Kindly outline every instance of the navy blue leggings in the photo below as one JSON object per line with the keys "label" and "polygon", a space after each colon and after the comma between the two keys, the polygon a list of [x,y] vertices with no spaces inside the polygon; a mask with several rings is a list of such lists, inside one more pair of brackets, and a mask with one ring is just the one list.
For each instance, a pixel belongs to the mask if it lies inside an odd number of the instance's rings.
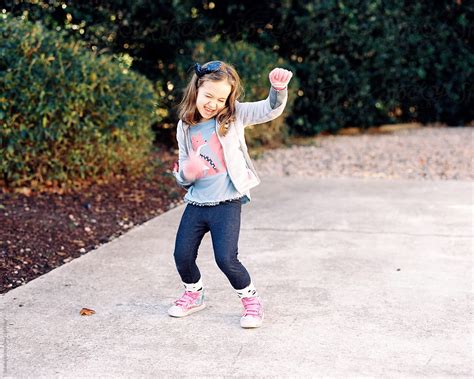
{"label": "navy blue leggings", "polygon": [[238,290],[247,287],[251,281],[249,273],[238,259],[238,243],[240,228],[242,202],[237,199],[231,201],[223,202],[213,206],[199,206],[187,203],[177,233],[174,254],[174,258],[179,275],[184,283],[197,283],[201,277],[196,261],[199,246],[205,234],[210,230],[215,259],[218,266],[227,277],[234,289]]}

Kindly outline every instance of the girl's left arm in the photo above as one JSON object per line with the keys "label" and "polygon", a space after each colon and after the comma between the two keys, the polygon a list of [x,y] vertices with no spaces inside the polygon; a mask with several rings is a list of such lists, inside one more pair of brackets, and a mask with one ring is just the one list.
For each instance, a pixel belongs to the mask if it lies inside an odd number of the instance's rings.
{"label": "girl's left arm", "polygon": [[287,86],[292,76],[292,72],[281,68],[276,68],[269,73],[269,78],[272,85],[267,99],[261,101],[241,103],[236,100],[236,116],[242,123],[244,127],[251,125],[258,124],[270,121],[280,116],[283,112],[287,102],[288,96]]}

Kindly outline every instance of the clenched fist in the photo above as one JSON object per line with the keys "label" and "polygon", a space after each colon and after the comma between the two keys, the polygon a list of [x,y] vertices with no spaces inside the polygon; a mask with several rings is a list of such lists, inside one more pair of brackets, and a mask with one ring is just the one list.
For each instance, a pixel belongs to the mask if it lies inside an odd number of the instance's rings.
{"label": "clenched fist", "polygon": [[273,88],[277,90],[282,90],[286,88],[293,75],[294,74],[290,71],[282,68],[274,68],[269,74],[269,79]]}
{"label": "clenched fist", "polygon": [[195,153],[192,149],[189,157],[183,163],[183,174],[186,180],[190,181],[194,181],[204,176],[205,170],[209,169],[205,164],[203,159],[200,156],[200,151],[203,146],[202,144]]}

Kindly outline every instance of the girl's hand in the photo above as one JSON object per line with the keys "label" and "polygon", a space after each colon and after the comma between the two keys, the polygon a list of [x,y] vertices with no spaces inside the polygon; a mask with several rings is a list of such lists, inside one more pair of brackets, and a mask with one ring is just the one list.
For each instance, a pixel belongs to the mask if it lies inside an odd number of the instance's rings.
{"label": "girl's hand", "polygon": [[195,153],[192,149],[189,157],[183,163],[183,174],[186,180],[190,181],[194,181],[201,178],[204,174],[204,170],[210,169],[204,164],[204,160],[199,156],[201,148],[205,145],[201,145]]}
{"label": "girl's hand", "polygon": [[269,79],[273,88],[277,90],[282,90],[286,88],[293,75],[294,74],[290,71],[282,68],[276,68],[271,71],[269,75]]}

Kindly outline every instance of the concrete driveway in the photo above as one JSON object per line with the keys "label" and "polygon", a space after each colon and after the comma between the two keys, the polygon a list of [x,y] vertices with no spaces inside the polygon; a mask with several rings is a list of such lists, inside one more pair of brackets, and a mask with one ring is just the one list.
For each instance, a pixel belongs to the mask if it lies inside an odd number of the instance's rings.
{"label": "concrete driveway", "polygon": [[[227,279],[214,262],[210,234],[206,235],[201,245],[198,261],[206,291],[207,309],[182,319],[170,318],[165,310],[183,291],[173,260],[174,239],[184,205],[155,218],[107,244],[23,286],[10,291],[1,298],[0,371],[4,377],[46,376],[119,377],[264,377],[366,376],[375,377],[469,377],[473,376],[472,325],[473,182],[463,181],[422,181],[366,179],[267,178],[252,193],[252,203],[243,206],[239,258],[248,269],[264,303],[266,314],[263,327],[254,330],[240,329],[241,303]],[[78,313],[84,306],[97,312],[89,317]]]}

